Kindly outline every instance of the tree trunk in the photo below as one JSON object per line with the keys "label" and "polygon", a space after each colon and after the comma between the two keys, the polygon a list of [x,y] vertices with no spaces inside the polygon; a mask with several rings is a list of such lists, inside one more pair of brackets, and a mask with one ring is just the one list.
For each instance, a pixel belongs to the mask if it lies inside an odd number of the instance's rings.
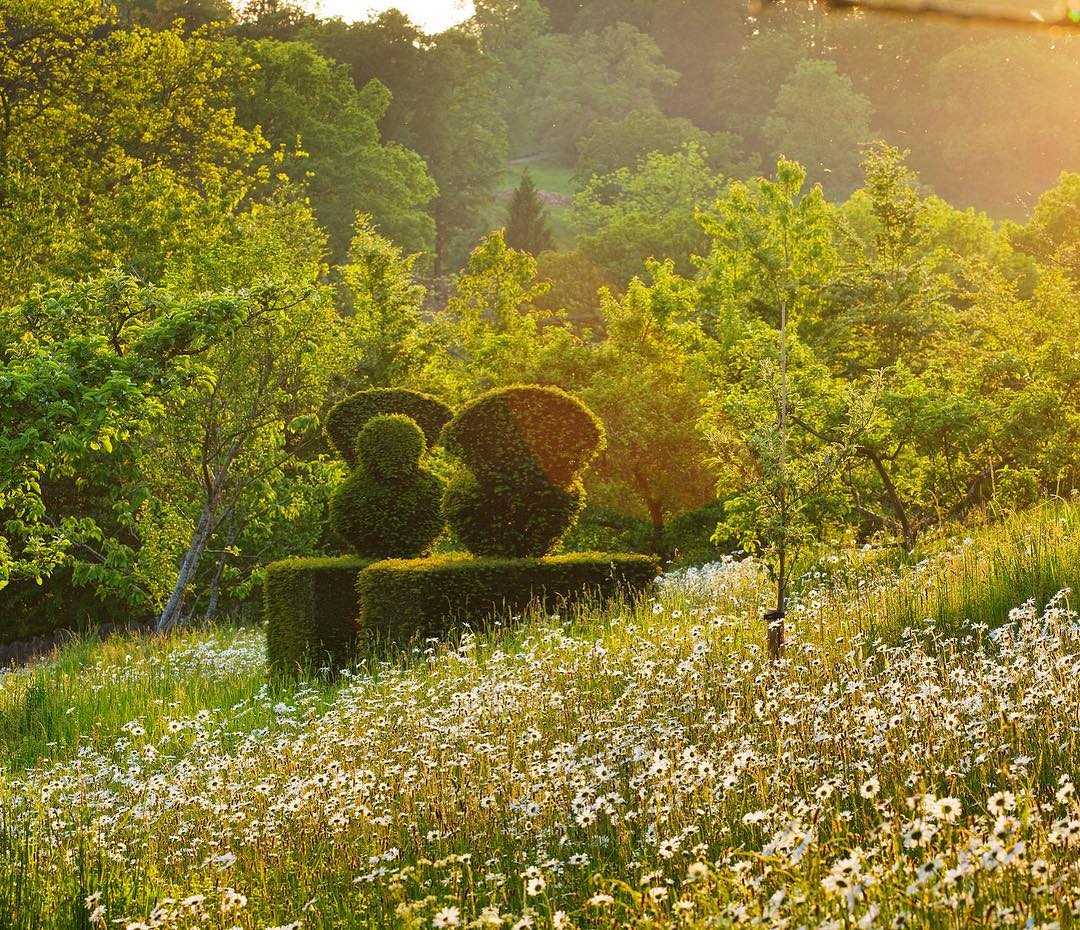
{"label": "tree trunk", "polygon": [[914,545],[914,533],[899,492],[889,473],[881,456],[868,446],[862,444],[859,448],[863,455],[872,462],[884,486],[892,508],[901,528],[905,546],[909,551]]}
{"label": "tree trunk", "polygon": [[213,529],[213,517],[210,505],[205,505],[193,533],[187,550],[183,558],[174,588],[167,603],[157,621],[156,628],[157,632],[167,632],[177,625],[182,615],[183,599],[188,586],[198,569]]}
{"label": "tree trunk", "polygon": [[774,662],[782,656],[784,641],[784,623],[786,612],[786,548],[782,543],[779,549],[779,560],[777,580],[777,586],[776,609],[765,612],[765,619],[767,626],[768,657]]}
{"label": "tree trunk", "polygon": [[217,611],[221,578],[228,555],[235,538],[235,521],[230,518],[226,539],[218,558],[209,591],[209,597],[205,620],[209,622],[215,618]]}

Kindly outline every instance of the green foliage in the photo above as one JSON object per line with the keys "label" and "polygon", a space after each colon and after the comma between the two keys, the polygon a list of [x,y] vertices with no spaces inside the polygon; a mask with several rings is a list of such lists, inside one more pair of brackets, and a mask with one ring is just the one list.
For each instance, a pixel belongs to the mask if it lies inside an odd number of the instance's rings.
{"label": "green foliage", "polygon": [[488,556],[541,556],[549,552],[570,527],[585,502],[579,477],[604,446],[603,426],[581,402],[555,387],[519,386],[490,391],[465,405],[443,431],[443,441],[449,451],[461,460],[465,468],[448,488],[443,507],[450,527],[474,554]]}
{"label": "green foliage", "polygon": [[327,416],[326,431],[335,448],[350,466],[356,463],[356,441],[363,428],[374,417],[391,414],[401,414],[415,421],[422,431],[428,447],[438,443],[441,430],[454,414],[448,406],[433,396],[405,389],[372,389],[354,394],[334,406]]}
{"label": "green foliage", "polygon": [[745,176],[753,170],[756,161],[742,154],[740,138],[733,133],[724,132],[710,133],[699,128],[686,118],[666,116],[660,109],[654,107],[634,110],[621,119],[596,121],[589,134],[578,141],[577,176],[585,182],[595,176],[608,175],[622,168],[635,169],[650,153],[672,154],[693,144],[705,154],[710,166],[718,175]]}
{"label": "green foliage", "polygon": [[246,81],[248,64],[213,26],[189,34],[177,26],[154,32],[143,27],[119,28],[112,9],[92,0],[21,0],[0,10],[0,35],[26,38],[12,44],[0,63],[4,116],[0,130],[0,199],[4,201],[5,222],[0,225],[0,302],[11,304],[35,284],[61,277],[80,279],[117,266],[148,281],[159,282],[168,258],[216,239],[222,217],[233,214],[259,181],[252,162],[266,146],[259,132],[238,126],[233,109],[233,88]]}
{"label": "green foliage", "polygon": [[1064,268],[1076,280],[1080,280],[1080,172],[1063,172],[1054,188],[1042,194],[1036,204],[1026,225],[1012,230],[1011,237],[1019,248],[1046,263]]}
{"label": "green foliage", "polygon": [[856,91],[850,78],[839,73],[835,63],[828,60],[806,60],[800,62],[778,93],[775,104],[763,124],[763,134],[773,154],[793,159],[805,165],[814,181],[822,183],[831,194],[847,195],[859,184],[860,146],[872,140],[870,124],[873,109],[870,100]]}
{"label": "green foliage", "polygon": [[673,553],[666,539],[665,523],[678,513],[705,505],[714,499],[715,476],[708,464],[708,446],[698,427],[709,386],[700,331],[692,322],[697,295],[692,283],[676,276],[669,264],[649,263],[650,283],[635,278],[621,298],[604,291],[600,297],[605,340],[585,343],[579,366],[588,372],[579,391],[582,399],[604,422],[608,443],[590,479],[590,494],[608,508],[649,521],[652,551],[667,558]]}
{"label": "green foliage", "polygon": [[274,563],[267,567],[264,590],[267,660],[271,672],[278,675],[289,675],[329,666],[332,670],[344,666],[353,658],[359,629],[356,590],[357,578],[370,562],[362,559],[348,557],[331,559],[298,558]]}
{"label": "green foliage", "polygon": [[692,271],[691,256],[704,250],[707,241],[696,219],[696,210],[709,204],[721,193],[723,180],[710,165],[705,151],[692,143],[669,155],[655,153],[648,155],[636,168],[621,168],[609,175],[594,177],[574,199],[574,224],[579,236],[579,248],[584,255],[619,282],[627,281],[640,271],[646,259],[671,259],[682,274]]}
{"label": "green foliage", "polygon": [[545,293],[546,286],[537,280],[537,262],[531,255],[508,248],[501,232],[493,232],[474,249],[464,272],[455,279],[455,291],[441,311],[436,311],[417,332],[411,348],[424,358],[423,368],[416,372],[414,385],[459,403],[490,389],[532,377],[540,378],[547,367],[559,358],[561,327],[548,325],[557,321],[555,314],[538,311],[534,302]]}
{"label": "green foliage", "polygon": [[649,556],[599,553],[578,553],[544,558],[499,559],[446,556],[410,561],[387,561],[374,564],[359,576],[356,588],[360,606],[361,626],[365,634],[402,643],[443,636],[462,625],[477,625],[518,615],[536,603],[553,610],[577,601],[600,601],[648,592],[660,570],[656,561]]}
{"label": "green foliage", "polygon": [[507,246],[514,249],[536,255],[553,248],[554,242],[549,223],[547,211],[537,191],[530,173],[526,168],[518,187],[513,193],[509,207],[504,235]]}
{"label": "green foliage", "polygon": [[403,383],[411,376],[418,362],[410,337],[420,325],[420,312],[426,293],[415,277],[416,256],[407,256],[386,238],[378,233],[367,216],[359,216],[346,263],[337,268],[345,301],[344,311],[351,315],[350,341],[359,359],[355,378],[360,382],[374,388],[386,388]]}
{"label": "green foliage", "polygon": [[408,477],[415,473],[422,457],[428,451],[423,431],[412,418],[401,414],[376,416],[368,421],[357,436],[355,447],[358,461],[370,475],[391,481]]}
{"label": "green foliage", "polygon": [[356,438],[357,463],[349,477],[335,492],[330,502],[330,524],[337,536],[362,556],[377,558],[420,556],[444,528],[440,508],[442,484],[438,477],[421,467],[421,459],[426,451],[426,442],[421,428],[408,415],[377,415],[368,420]]}
{"label": "green foliage", "polygon": [[305,42],[262,40],[242,44],[254,67],[251,81],[238,92],[238,117],[244,125],[259,126],[276,151],[265,160],[271,169],[284,171],[293,182],[307,186],[317,218],[327,232],[333,257],[344,258],[358,211],[363,210],[381,233],[409,252],[429,251],[434,246],[434,224],[427,207],[438,192],[420,156],[399,144],[383,142],[378,126],[391,102],[388,89],[376,80],[358,90],[346,66],[329,60]]}

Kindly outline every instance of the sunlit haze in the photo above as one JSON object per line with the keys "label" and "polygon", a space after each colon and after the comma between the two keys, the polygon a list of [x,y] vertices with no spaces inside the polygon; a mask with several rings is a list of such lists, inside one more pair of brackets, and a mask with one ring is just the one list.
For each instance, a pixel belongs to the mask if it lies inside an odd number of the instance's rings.
{"label": "sunlit haze", "polygon": [[419,25],[428,30],[435,31],[447,28],[461,22],[472,13],[472,0],[320,0],[310,0],[304,5],[328,17],[340,17],[348,21],[365,19],[373,14],[395,7],[403,11]]}

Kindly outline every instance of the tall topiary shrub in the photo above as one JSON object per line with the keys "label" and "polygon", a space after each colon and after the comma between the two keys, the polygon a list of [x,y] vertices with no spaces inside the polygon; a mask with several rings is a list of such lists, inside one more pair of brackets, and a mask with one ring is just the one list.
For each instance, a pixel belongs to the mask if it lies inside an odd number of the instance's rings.
{"label": "tall topiary shrub", "polygon": [[412,418],[400,414],[375,416],[368,421],[355,439],[354,456],[355,465],[350,475],[334,493],[330,502],[331,527],[344,543],[361,556],[372,558],[410,558],[423,555],[444,527],[439,505],[443,489],[439,478],[420,465],[427,446],[423,431]]}
{"label": "tall topiary shrub", "polygon": [[380,415],[403,414],[413,419],[421,427],[429,447],[435,445],[444,426],[453,416],[452,410],[440,400],[427,394],[401,389],[373,389],[354,394],[334,406],[327,417],[326,430],[333,445],[350,466],[356,463],[355,443],[360,432],[369,420]]}
{"label": "tall topiary shrub", "polygon": [[495,557],[539,557],[550,552],[576,520],[584,504],[585,493],[580,479],[585,469],[605,445],[602,423],[579,401],[559,388],[539,386],[517,386],[490,391],[465,405],[443,430],[442,440],[448,450],[460,459],[464,467],[447,489],[443,502],[444,517],[461,541],[475,555]]}

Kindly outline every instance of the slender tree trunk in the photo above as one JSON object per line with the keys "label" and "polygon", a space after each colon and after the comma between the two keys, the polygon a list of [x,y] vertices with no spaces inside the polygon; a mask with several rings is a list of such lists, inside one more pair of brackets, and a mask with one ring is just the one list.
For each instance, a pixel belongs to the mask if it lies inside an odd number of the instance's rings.
{"label": "slender tree trunk", "polygon": [[895,515],[900,525],[904,540],[905,547],[910,550],[914,544],[914,533],[904,505],[897,488],[890,476],[883,460],[874,450],[865,445],[860,447],[862,452],[873,464],[883,484]]}
{"label": "slender tree trunk", "polygon": [[177,625],[182,615],[183,601],[188,585],[197,572],[213,529],[213,514],[210,504],[205,504],[182,561],[175,585],[169,599],[157,621],[156,628],[157,632],[167,632]]}
{"label": "slender tree trunk", "polygon": [[221,578],[229,553],[229,549],[235,540],[235,520],[230,517],[226,539],[218,558],[209,591],[208,605],[205,616],[205,621],[211,621],[215,618],[217,611]]}

